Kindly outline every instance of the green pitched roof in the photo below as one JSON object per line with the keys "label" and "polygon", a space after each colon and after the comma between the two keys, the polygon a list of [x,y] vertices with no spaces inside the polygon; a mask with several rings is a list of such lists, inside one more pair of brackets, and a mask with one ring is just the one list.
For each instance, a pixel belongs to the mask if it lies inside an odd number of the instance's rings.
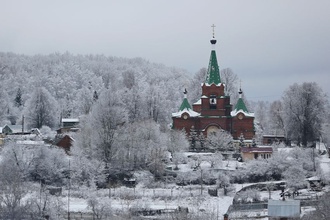
{"label": "green pitched roof", "polygon": [[236,111],[242,110],[242,111],[247,113],[249,112],[242,98],[240,97],[237,102],[235,108]]}
{"label": "green pitched roof", "polygon": [[191,107],[187,99],[188,98],[184,98],[182,103],[179,109],[179,111],[183,111],[185,109],[191,109]]}
{"label": "green pitched roof", "polygon": [[221,83],[219,68],[218,64],[215,50],[213,50],[211,51],[211,55],[210,57],[208,69],[207,73],[206,80],[205,82],[209,84],[213,84],[212,83],[216,84],[216,85]]}

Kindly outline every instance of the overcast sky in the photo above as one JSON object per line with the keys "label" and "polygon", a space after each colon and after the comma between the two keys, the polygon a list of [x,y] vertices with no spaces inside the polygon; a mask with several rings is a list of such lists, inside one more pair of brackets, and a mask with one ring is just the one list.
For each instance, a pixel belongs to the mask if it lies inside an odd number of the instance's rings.
{"label": "overcast sky", "polygon": [[128,58],[141,57],[154,62],[185,69],[193,74],[203,67],[207,67],[211,48],[209,41],[212,35],[212,24],[216,25],[215,32],[218,42],[216,48],[220,69],[230,67],[242,81],[242,88],[249,100],[271,100],[280,99],[284,90],[295,82],[316,82],[330,95],[330,0],[324,0],[268,0],[231,1],[213,0],[104,0],[58,0],[54,1],[36,0],[0,0],[0,51],[33,55],[67,51],[74,54],[101,54]]}

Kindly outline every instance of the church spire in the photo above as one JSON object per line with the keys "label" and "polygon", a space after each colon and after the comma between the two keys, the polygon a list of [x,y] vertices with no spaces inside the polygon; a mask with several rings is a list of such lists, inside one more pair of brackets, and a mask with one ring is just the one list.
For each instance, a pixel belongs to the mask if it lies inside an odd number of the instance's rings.
{"label": "church spire", "polygon": [[211,84],[213,83],[217,85],[221,83],[219,68],[216,55],[215,49],[215,45],[217,41],[215,38],[214,30],[215,26],[214,23],[211,27],[213,28],[213,35],[211,40],[210,41],[211,45],[212,44],[211,56],[210,57],[208,69],[206,79],[205,83],[206,82],[207,84]]}

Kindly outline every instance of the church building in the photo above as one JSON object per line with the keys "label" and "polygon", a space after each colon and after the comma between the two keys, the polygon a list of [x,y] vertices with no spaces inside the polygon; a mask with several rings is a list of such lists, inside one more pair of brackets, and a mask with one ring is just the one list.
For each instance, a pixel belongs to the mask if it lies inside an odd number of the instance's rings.
{"label": "church building", "polygon": [[221,80],[220,73],[215,48],[216,40],[213,33],[213,38],[210,40],[212,47],[206,78],[204,82],[201,82],[202,96],[195,104],[190,105],[187,98],[187,91],[184,92],[184,98],[178,112],[172,113],[172,128],[180,130],[184,129],[188,136],[193,132],[199,135],[203,134],[205,138],[209,134],[220,129],[227,131],[232,135],[235,140],[243,139],[247,140],[251,140],[255,137],[254,122],[254,113],[249,112],[242,98],[242,90],[239,91],[239,98],[234,108],[230,101],[230,96],[225,93],[225,85]]}

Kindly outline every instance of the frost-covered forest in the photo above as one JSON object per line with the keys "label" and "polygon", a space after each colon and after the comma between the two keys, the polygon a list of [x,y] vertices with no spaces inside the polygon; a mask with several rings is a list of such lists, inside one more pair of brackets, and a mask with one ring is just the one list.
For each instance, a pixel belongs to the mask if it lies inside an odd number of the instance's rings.
{"label": "frost-covered forest", "polygon": [[176,109],[180,102],[181,92],[184,86],[189,87],[191,82],[185,71],[175,68],[171,68],[149,62],[140,58],[132,59],[109,57],[98,55],[73,55],[68,53],[59,54],[28,56],[9,53],[0,53],[1,97],[1,107],[6,111],[1,111],[0,120],[2,125],[8,120],[19,124],[22,114],[28,114],[30,109],[34,107],[33,99],[38,93],[37,88],[43,88],[42,92],[50,101],[53,120],[47,124],[54,128],[59,126],[59,117],[76,117],[87,114],[91,109],[95,97],[107,92],[117,99],[118,103],[125,106],[123,110],[128,111],[130,121],[141,120],[150,118],[158,122],[169,123],[170,113]]}
{"label": "frost-covered forest", "polygon": [[[326,183],[330,178],[322,174],[320,159],[311,148],[306,148],[322,140],[326,147],[329,142],[329,110],[328,97],[316,83],[308,82],[301,84],[294,84],[284,91],[282,99],[271,102],[265,101],[252,102],[245,99],[250,111],[254,111],[256,116],[255,123],[257,144],[259,144],[263,134],[272,134],[283,135],[292,141],[296,147],[287,152],[282,145],[276,146],[272,157],[264,160],[254,160],[242,165],[235,161],[226,160],[221,153],[230,150],[231,135],[221,132],[205,139],[205,148],[213,153],[188,155],[189,141],[183,132],[170,129],[171,113],[176,112],[182,101],[184,88],[188,90],[190,104],[198,100],[201,92],[200,85],[205,80],[206,68],[201,68],[195,75],[190,75],[184,70],[153,63],[140,58],[131,59],[96,55],[73,55],[69,53],[59,54],[29,56],[10,53],[0,53],[0,127],[9,124],[22,124],[24,117],[25,129],[40,128],[43,140],[55,138],[55,129],[60,128],[60,118],[80,118],[79,132],[70,134],[74,140],[69,157],[62,149],[40,145],[33,147],[27,147],[15,140],[10,140],[1,147],[0,168],[0,179],[3,195],[0,199],[0,209],[7,219],[19,219],[23,218],[38,219],[46,213],[54,220],[64,212],[63,198],[49,196],[41,186],[63,187],[68,198],[72,187],[72,197],[84,198],[97,219],[108,219],[115,215],[110,203],[121,203],[127,213],[138,194],[126,194],[115,201],[99,198],[102,192],[95,189],[109,189],[108,198],[112,196],[110,189],[121,187],[122,180],[136,178],[138,186],[146,190],[157,189],[162,188],[169,189],[171,193],[160,200],[176,198],[174,205],[178,205],[180,196],[172,196],[173,186],[190,187],[190,194],[185,196],[190,202],[184,203],[195,207],[198,213],[192,212],[186,219],[217,219],[213,212],[199,213],[200,208],[207,201],[203,196],[190,200],[195,191],[191,187],[199,186],[202,195],[203,184],[223,189],[223,198],[234,191],[234,184],[238,184],[265,181],[277,181],[286,180],[289,187],[296,188],[304,187],[303,179],[319,174]],[[228,68],[221,71],[221,78],[226,84],[226,94],[230,95],[233,106],[237,99],[238,76]],[[35,137],[24,137],[31,140],[39,139]],[[217,173],[213,169],[224,170]]]}

